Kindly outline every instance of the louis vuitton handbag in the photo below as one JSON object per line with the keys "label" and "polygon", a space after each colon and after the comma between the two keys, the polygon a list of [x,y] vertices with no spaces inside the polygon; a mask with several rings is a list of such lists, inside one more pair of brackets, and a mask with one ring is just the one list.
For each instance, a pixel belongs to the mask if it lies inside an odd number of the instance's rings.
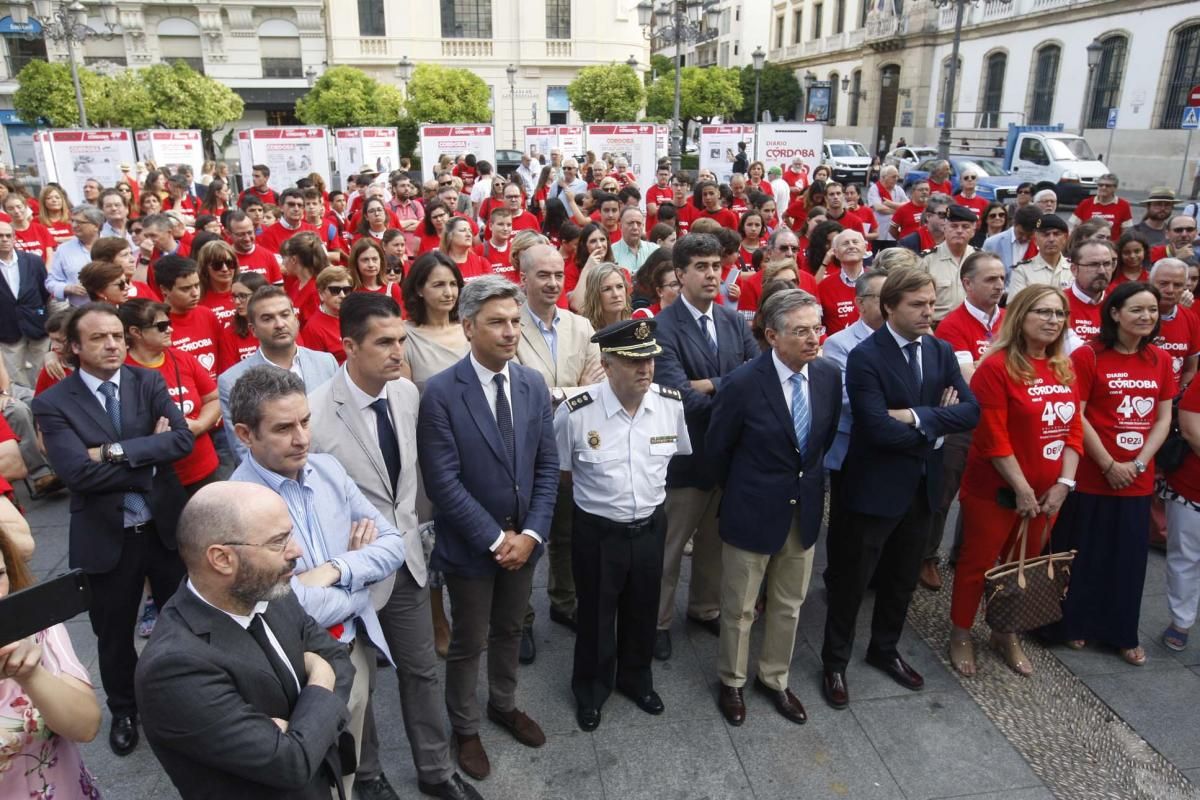
{"label": "louis vuitton handbag", "polygon": [[1029,518],[1022,518],[1015,546],[1017,560],[1012,560],[1012,550],[1007,562],[985,572],[985,618],[992,630],[1001,633],[1023,632],[1057,622],[1062,619],[1062,602],[1068,590],[1071,564],[1076,554],[1075,550],[1026,558],[1026,543],[1029,533]]}

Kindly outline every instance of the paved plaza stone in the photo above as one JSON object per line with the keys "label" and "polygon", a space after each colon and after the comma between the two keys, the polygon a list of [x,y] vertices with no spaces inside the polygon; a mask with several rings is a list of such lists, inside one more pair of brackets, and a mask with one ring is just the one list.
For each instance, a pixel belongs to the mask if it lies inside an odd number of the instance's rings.
{"label": "paved plaza stone", "polygon": [[[1149,660],[1143,669],[1126,665],[1115,653],[1092,648],[1078,652],[1030,643],[1026,647],[1038,670],[1033,680],[1016,677],[985,647],[983,626],[975,628],[981,674],[969,682],[951,672],[944,650],[949,631],[949,586],[937,595],[918,588],[901,650],[927,681],[923,692],[909,692],[861,662],[869,630],[870,597],[864,604],[854,659],[848,672],[851,708],[834,712],[820,699],[820,653],[824,608],[822,540],[810,597],[802,612],[789,686],[807,708],[810,722],[800,727],[783,720],[763,696],[747,690],[747,723],[737,728],[726,725],[716,706],[716,637],[683,621],[686,587],[681,586],[672,660],[655,664],[655,682],[667,708],[662,716],[648,716],[619,694],[607,701],[599,729],[590,735],[577,730],[569,685],[573,640],[570,631],[549,621],[543,558],[535,580],[537,661],[521,670],[517,703],[544,727],[549,741],[540,749],[524,748],[487,720],[480,731],[494,770],[490,778],[476,785],[487,800],[1042,800],[1049,799],[1200,800],[1190,781],[1200,781],[1200,643],[1174,654],[1157,643],[1167,618],[1162,554],[1151,552],[1143,606],[1142,633]],[[98,738],[83,748],[84,759],[108,800],[164,800],[178,796],[144,740],[129,758],[117,758],[107,747],[108,711]],[[401,798],[417,798],[416,776],[401,721],[394,677],[381,669],[375,698],[384,769]],[[49,501],[24,501],[38,544],[33,566],[40,577],[67,569],[67,500],[65,494]],[[85,615],[67,624],[75,647],[99,687],[95,640]],[[762,632],[755,628],[752,653],[756,655]]]}

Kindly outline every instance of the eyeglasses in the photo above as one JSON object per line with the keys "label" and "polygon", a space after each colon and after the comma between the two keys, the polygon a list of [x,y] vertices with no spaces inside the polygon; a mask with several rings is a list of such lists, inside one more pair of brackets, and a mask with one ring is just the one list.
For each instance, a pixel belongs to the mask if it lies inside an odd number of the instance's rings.
{"label": "eyeglasses", "polygon": [[784,335],[795,338],[821,337],[825,334],[826,330],[825,326],[819,325],[816,326],[795,328],[787,331],[779,331]]}
{"label": "eyeglasses", "polygon": [[678,290],[681,286],[680,282],[676,280],[677,281],[673,281],[661,284],[658,288],[663,289],[671,289]]}
{"label": "eyeglasses", "polygon": [[776,249],[781,252],[799,252],[800,249],[798,245],[777,245]]}
{"label": "eyeglasses", "polygon": [[1054,321],[1052,320],[1062,321],[1067,318],[1067,314],[1063,309],[1041,308],[1031,309],[1030,313],[1046,321]]}
{"label": "eyeglasses", "polygon": [[1194,225],[1189,227],[1179,227],[1171,228],[1171,232],[1176,233],[1194,233],[1198,230]]}
{"label": "eyeglasses", "polygon": [[348,295],[352,293],[354,287],[345,285],[331,285],[326,287],[325,291],[335,296],[342,295]]}
{"label": "eyeglasses", "polygon": [[283,536],[274,538],[265,542],[258,543],[254,542],[241,542],[235,541],[221,542],[220,546],[241,546],[266,548],[275,552],[283,552],[292,538],[292,533],[289,533]]}
{"label": "eyeglasses", "polygon": [[1003,212],[995,212],[988,214],[988,219],[1007,219],[1007,214]]}
{"label": "eyeglasses", "polygon": [[235,301],[241,302],[245,302],[252,296],[252,292],[233,292],[232,296]]}
{"label": "eyeglasses", "polygon": [[1112,260],[1105,260],[1107,261],[1089,262],[1077,262],[1075,266],[1080,267],[1109,270],[1115,267],[1116,262]]}
{"label": "eyeglasses", "polygon": [[165,333],[171,330],[173,326],[170,320],[164,320],[160,321],[157,321],[144,326],[139,326],[144,329],[151,328],[155,329],[160,333]]}
{"label": "eyeglasses", "polygon": [[229,271],[236,270],[237,266],[238,266],[236,261],[223,260],[214,262],[210,265],[210,269],[218,271]]}
{"label": "eyeglasses", "polygon": [[402,274],[404,268],[400,266],[390,266],[385,269],[388,274]]}
{"label": "eyeglasses", "polygon": [[927,213],[931,214],[930,215],[938,217],[942,219],[948,219],[948,211],[932,211]]}

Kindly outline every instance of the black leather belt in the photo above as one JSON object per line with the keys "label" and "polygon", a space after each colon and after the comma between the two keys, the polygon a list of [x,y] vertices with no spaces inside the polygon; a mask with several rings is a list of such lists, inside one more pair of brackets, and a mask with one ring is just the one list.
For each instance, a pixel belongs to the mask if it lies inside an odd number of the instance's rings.
{"label": "black leather belt", "polygon": [[125,532],[139,535],[151,532],[154,530],[154,520],[148,521],[124,528]]}
{"label": "black leather belt", "polygon": [[655,519],[657,512],[645,518],[628,522],[618,522],[587,512],[575,505],[574,512],[587,520],[589,525],[623,535],[628,538],[635,538],[653,529],[655,525]]}

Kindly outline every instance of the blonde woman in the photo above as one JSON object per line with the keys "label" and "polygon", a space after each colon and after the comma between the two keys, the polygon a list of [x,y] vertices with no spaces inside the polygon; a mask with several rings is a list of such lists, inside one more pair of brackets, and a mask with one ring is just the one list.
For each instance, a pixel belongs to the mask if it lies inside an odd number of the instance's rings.
{"label": "blonde woman", "polygon": [[584,295],[581,313],[592,325],[595,330],[599,330],[608,325],[631,317],[631,309],[627,274],[623,268],[613,263],[604,262],[596,265],[588,272],[584,284]]}

